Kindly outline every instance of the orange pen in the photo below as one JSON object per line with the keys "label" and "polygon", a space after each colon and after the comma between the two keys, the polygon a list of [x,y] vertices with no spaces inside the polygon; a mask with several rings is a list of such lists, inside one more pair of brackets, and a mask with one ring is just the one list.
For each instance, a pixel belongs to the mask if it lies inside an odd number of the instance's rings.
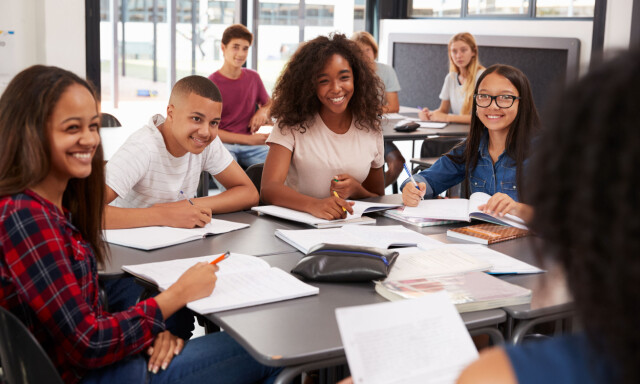
{"label": "orange pen", "polygon": [[221,261],[229,257],[230,256],[230,252],[228,251],[221,255],[211,262],[210,263],[211,265],[215,265]]}

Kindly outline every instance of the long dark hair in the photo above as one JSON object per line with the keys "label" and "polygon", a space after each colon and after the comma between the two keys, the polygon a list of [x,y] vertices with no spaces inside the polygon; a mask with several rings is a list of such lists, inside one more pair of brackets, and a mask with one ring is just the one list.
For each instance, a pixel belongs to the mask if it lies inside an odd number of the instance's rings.
{"label": "long dark hair", "polygon": [[[98,110],[96,93],[90,84],[76,75],[61,68],[36,65],[24,70],[14,77],[5,90],[0,100],[0,196],[11,195],[22,192],[40,182],[48,175],[51,165],[50,141],[47,129],[47,123],[62,94],[73,84],[84,86],[93,96]],[[99,263],[103,264],[106,260],[107,254],[101,231],[103,217],[105,184],[102,146],[99,145],[92,160],[92,172],[87,178],[70,180],[63,196],[63,206],[70,211],[73,223],[83,236],[92,246]]]}
{"label": "long dark hair", "polygon": [[640,131],[638,127],[638,108],[640,97],[636,92],[640,87],[640,51],[636,50],[617,58],[588,74],[559,98],[534,156],[530,189],[535,215],[531,226],[544,239],[542,254],[560,262],[564,269],[575,303],[576,310],[595,350],[605,355],[605,361],[614,362],[619,377],[613,382],[640,383],[640,334],[637,330],[640,319],[640,310],[637,306],[640,299],[640,185],[638,170],[640,166]]}
{"label": "long dark hair", "polygon": [[273,93],[273,102],[270,110],[271,116],[277,118],[280,129],[287,127],[298,129],[303,132],[309,127],[312,117],[321,109],[321,103],[316,94],[317,81],[316,76],[324,67],[328,59],[337,54],[346,59],[351,67],[353,73],[354,91],[348,107],[351,112],[356,128],[381,130],[381,124],[380,117],[383,113],[384,97],[384,85],[363,55],[362,51],[356,42],[348,39],[345,35],[337,33],[329,36],[320,36],[301,45],[292,56],[290,60],[285,67],[276,84]]}
{"label": "long dark hair", "polygon": [[[478,79],[475,87],[474,94],[478,92],[479,87],[485,77],[493,72],[504,77],[511,82],[518,91],[520,97],[517,114],[510,128],[506,139],[505,148],[506,154],[515,161],[516,169],[516,182],[519,200],[523,201],[524,182],[523,167],[524,161],[530,156],[530,146],[532,138],[540,130],[540,119],[533,98],[529,81],[525,75],[518,69],[508,65],[496,64],[487,68]],[[466,145],[462,156],[446,155],[458,163],[465,163],[466,179],[468,183],[470,172],[476,167],[478,160],[478,149],[482,136],[486,129],[484,125],[475,113],[478,108],[474,97],[473,103],[469,136],[466,141],[459,145]]]}

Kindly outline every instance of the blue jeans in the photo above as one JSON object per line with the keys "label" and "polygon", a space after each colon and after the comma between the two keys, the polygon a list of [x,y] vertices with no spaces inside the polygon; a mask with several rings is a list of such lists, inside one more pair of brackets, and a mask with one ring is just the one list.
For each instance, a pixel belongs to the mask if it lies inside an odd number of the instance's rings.
{"label": "blue jeans", "polygon": [[[251,146],[253,145],[232,144],[222,143],[230,153],[236,162],[244,169],[245,169],[254,164],[259,164],[265,162],[269,147],[266,145],[259,145]],[[222,184],[220,183],[213,177],[214,183],[221,192],[226,190]]]}
{"label": "blue jeans", "polygon": [[269,147],[266,145],[252,145],[232,144],[222,143],[230,153],[236,162],[244,169],[245,169],[254,164],[264,163],[265,162]]}
{"label": "blue jeans", "polygon": [[281,368],[263,366],[255,360],[234,340],[224,332],[217,332],[188,341],[180,355],[175,356],[165,371],[160,370],[156,375],[147,371],[147,360],[146,355],[140,354],[129,357],[111,365],[92,371],[83,378],[82,384],[133,383],[149,383],[153,384],[174,383],[193,383],[197,384],[208,383],[273,383]]}
{"label": "blue jeans", "polygon": [[[103,283],[107,299],[109,312],[113,313],[124,311],[137,304],[138,300],[145,289],[140,285],[136,283],[134,277],[127,277],[118,279],[106,280]],[[175,335],[187,340],[192,336],[192,333],[195,328],[194,323],[194,317],[191,311],[185,307],[176,312],[174,315],[165,320],[166,329]]]}

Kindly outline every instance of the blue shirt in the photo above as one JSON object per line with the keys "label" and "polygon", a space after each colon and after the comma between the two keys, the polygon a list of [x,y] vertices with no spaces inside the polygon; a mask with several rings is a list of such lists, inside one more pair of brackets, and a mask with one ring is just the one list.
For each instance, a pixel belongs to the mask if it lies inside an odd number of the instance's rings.
{"label": "blue shirt", "polygon": [[510,361],[519,384],[538,383],[550,384],[555,383],[569,384],[573,383],[588,384],[617,382],[615,378],[615,368],[602,356],[596,355],[584,334],[561,336],[538,342],[531,342],[517,346],[507,346],[505,350]]}
{"label": "blue shirt", "polygon": [[[469,179],[470,193],[481,192],[491,195],[500,192],[508,195],[515,201],[519,201],[516,183],[516,161],[503,152],[494,165],[489,153],[488,146],[489,138],[486,129],[481,138],[478,150],[479,154],[477,165],[470,172]],[[423,182],[427,185],[424,199],[432,198],[463,181],[465,177],[465,163],[458,164],[446,156],[442,156],[429,168],[413,176],[417,182]],[[451,151],[454,156],[462,156],[466,147],[467,140],[463,145]],[[401,190],[411,180],[407,179],[402,183]],[[523,168],[527,167],[528,160],[524,161]]]}

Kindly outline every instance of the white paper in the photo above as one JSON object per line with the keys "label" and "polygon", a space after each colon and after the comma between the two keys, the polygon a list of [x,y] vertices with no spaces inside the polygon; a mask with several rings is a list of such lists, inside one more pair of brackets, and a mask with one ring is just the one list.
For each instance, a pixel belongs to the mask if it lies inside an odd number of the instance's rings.
{"label": "white paper", "polygon": [[[478,244],[451,244],[450,246],[457,248],[469,255],[479,260],[482,260],[492,265],[492,268],[488,270],[488,273],[495,274],[518,274],[541,273],[545,271],[543,270],[507,255],[491,249],[486,246]],[[419,247],[423,248],[424,244]]]}
{"label": "white paper", "polygon": [[421,298],[354,307],[336,309],[336,317],[353,380],[355,384],[428,383],[453,384],[461,372],[466,366],[477,358],[478,354],[460,316],[446,293],[438,292]]}
{"label": "white paper", "polygon": [[468,208],[469,204],[469,200],[465,199],[432,199],[428,200],[423,200],[419,202],[418,206],[414,207],[406,206],[403,211],[403,216],[416,217],[421,217],[437,219],[445,219],[452,220],[469,221]]}
{"label": "white paper", "polygon": [[[218,263],[219,270],[216,274],[217,278],[215,289],[210,296],[191,302],[187,306],[198,313],[203,314],[290,299],[319,293],[319,289],[303,282],[291,275],[277,268],[270,267],[268,263],[257,257],[236,253],[232,253],[229,257]],[[136,265],[123,266],[122,269],[134,275],[157,284],[160,290],[167,290],[189,268],[199,262],[210,262],[216,259],[219,255],[208,255],[199,257]]]}
{"label": "white paper", "polygon": [[211,235],[220,234],[244,228],[249,227],[249,224],[233,222],[225,220],[213,219],[205,227],[192,229],[157,226],[123,229],[104,230],[105,240],[110,243],[146,250],[156,249],[199,239],[207,235]]}
{"label": "white paper", "polygon": [[425,121],[419,121],[420,128],[423,128],[438,129],[444,128],[449,124],[445,122]]}
{"label": "white paper", "polygon": [[479,258],[474,257],[460,249],[449,245],[443,244],[435,245],[431,244],[427,247],[424,243],[418,248],[412,248],[396,249],[400,254],[396,260],[386,280],[400,280],[457,274],[473,271],[481,271],[488,270],[493,266],[489,261]]}
{"label": "white paper", "polygon": [[412,107],[404,106],[400,106],[399,109],[399,113],[418,113],[422,110],[421,109]]}

